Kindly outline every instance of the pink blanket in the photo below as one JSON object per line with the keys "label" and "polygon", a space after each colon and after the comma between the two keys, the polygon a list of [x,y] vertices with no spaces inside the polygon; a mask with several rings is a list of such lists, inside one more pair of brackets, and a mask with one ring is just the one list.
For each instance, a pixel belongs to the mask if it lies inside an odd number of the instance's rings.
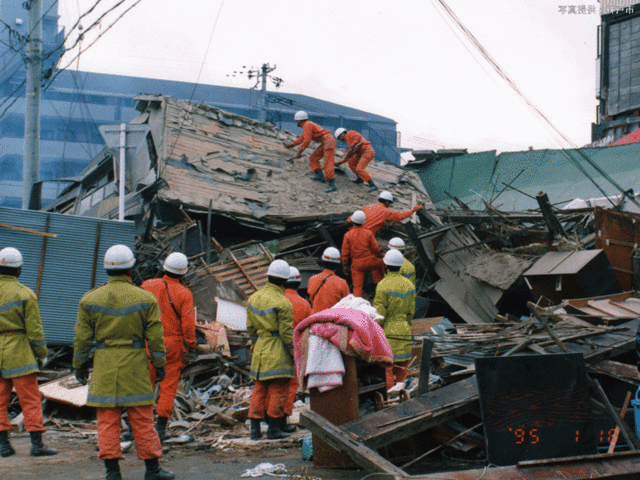
{"label": "pink blanket", "polygon": [[298,376],[301,386],[305,377],[307,345],[303,338],[310,334],[322,337],[333,343],[345,354],[359,357],[370,363],[378,363],[385,367],[390,367],[393,363],[393,353],[381,327],[365,313],[359,310],[342,308],[331,308],[316,313],[308,317],[298,324],[294,332],[294,342],[295,360],[298,371]]}

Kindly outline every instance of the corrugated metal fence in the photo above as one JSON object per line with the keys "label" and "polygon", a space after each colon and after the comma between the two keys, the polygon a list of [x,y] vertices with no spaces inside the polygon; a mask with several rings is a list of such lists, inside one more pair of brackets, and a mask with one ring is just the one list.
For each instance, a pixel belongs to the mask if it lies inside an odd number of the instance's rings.
{"label": "corrugated metal fence", "polygon": [[[46,340],[49,345],[61,345],[72,344],[79,300],[89,290],[106,282],[108,278],[103,268],[103,256],[110,246],[120,243],[132,247],[136,233],[134,223],[129,221],[120,222],[101,219],[6,208],[0,207],[0,248],[11,246],[19,249],[23,255],[24,263],[19,281],[38,294],[41,314]],[[53,234],[55,238],[43,234]]]}

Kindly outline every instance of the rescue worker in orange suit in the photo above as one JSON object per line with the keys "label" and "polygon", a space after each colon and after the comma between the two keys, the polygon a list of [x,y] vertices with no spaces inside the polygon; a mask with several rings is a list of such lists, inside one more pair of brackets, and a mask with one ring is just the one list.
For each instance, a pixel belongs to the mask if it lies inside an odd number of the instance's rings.
{"label": "rescue worker in orange suit", "polygon": [[358,210],[351,216],[352,228],[343,236],[342,251],[342,262],[345,269],[351,268],[353,294],[358,297],[362,296],[365,277],[367,271],[371,271],[375,285],[383,278],[384,272],[384,266],[382,260],[384,255],[379,245],[372,232],[364,227],[366,220],[365,212]]}
{"label": "rescue worker in orange suit", "polygon": [[335,273],[341,266],[340,252],[334,247],[328,247],[324,251],[318,263],[325,269],[321,272],[311,277],[308,282],[307,291],[310,297],[312,307],[311,312],[313,314],[332,307],[343,298],[349,295],[349,288],[347,282]]}
{"label": "rescue worker in orange suit", "polygon": [[400,272],[404,260],[401,252],[396,249],[391,249],[384,255],[384,261],[386,273],[384,279],[377,285],[373,305],[383,318],[377,321],[383,328],[392,350],[394,366],[386,369],[386,377],[387,389],[393,387],[396,382],[402,382],[406,377],[408,364],[411,357],[411,325],[415,310],[415,298],[416,294],[415,287],[411,281],[404,277]]}
{"label": "rescue worker in orange suit", "polygon": [[395,212],[388,207],[394,202],[393,195],[387,191],[382,191],[378,197],[378,203],[367,205],[362,210],[366,216],[365,228],[373,232],[374,236],[381,229],[386,221],[398,222],[407,218],[417,211],[423,208],[422,205],[416,205],[410,210],[403,212]]}
{"label": "rescue worker in orange suit", "polygon": [[284,286],[290,277],[289,265],[283,260],[274,260],[270,265],[267,272],[268,282],[264,287],[251,295],[247,302],[247,328],[252,344],[252,352],[250,376],[255,382],[249,406],[250,430],[250,439],[255,440],[261,438],[260,421],[266,417],[268,425],[267,439],[283,438],[288,435],[282,430],[285,420],[285,407],[289,394],[290,380],[295,377],[293,353],[293,308],[291,303],[285,296]]}
{"label": "rescue worker in orange suit", "polygon": [[12,390],[15,389],[24,417],[24,425],[30,435],[31,443],[30,455],[35,457],[55,455],[58,451],[43,444],[42,433],[46,430],[43,426],[43,416],[41,404],[42,397],[37,382],[37,374],[45,363],[48,352],[39,311],[38,299],[32,290],[17,281],[22,269],[23,261],[21,253],[16,248],[8,247],[0,250],[0,455],[5,458],[16,453],[9,441],[8,434],[12,427],[8,417],[8,408],[10,403]]}
{"label": "rescue worker in orange suit", "polygon": [[[285,286],[285,297],[291,302],[293,309],[293,329],[303,320],[311,314],[311,307],[308,301],[303,298],[298,294],[297,290],[300,286],[301,282],[301,275],[298,269],[294,267],[290,267],[290,276]],[[299,385],[296,375],[291,380],[289,384],[289,393],[285,407],[285,420],[283,430],[286,433],[291,433],[295,431],[295,425],[290,425],[286,423],[286,419],[292,415],[296,394]]]}
{"label": "rescue worker in orange suit", "polygon": [[359,184],[367,182],[369,186],[368,193],[372,192],[378,189],[371,177],[365,170],[367,166],[374,158],[375,152],[370,143],[363,138],[361,134],[353,130],[348,131],[344,128],[338,128],[335,132],[335,138],[340,141],[347,143],[348,151],[344,158],[335,165],[340,165],[348,162],[348,166],[357,177],[354,183]]}
{"label": "rescue worker in orange suit", "polygon": [[[166,430],[168,421],[172,414],[173,405],[181,373],[185,366],[196,359],[196,346],[195,319],[192,293],[188,288],[181,284],[180,279],[187,273],[188,265],[188,259],[183,253],[175,252],[167,256],[163,265],[164,274],[162,278],[150,279],[143,282],[141,287],[153,294],[158,301],[164,333],[164,338],[166,353],[166,374],[164,378],[159,384],[159,396],[156,408],[157,419],[155,427],[162,442],[168,438]],[[155,370],[150,368],[152,384],[155,382]]]}
{"label": "rescue worker in orange suit", "polygon": [[[97,407],[97,423],[99,456],[104,462],[108,480],[121,480],[119,461],[122,457],[120,440],[121,412],[126,409],[131,425],[138,458],[144,460],[146,467],[144,480],[172,480],[175,474],[163,470],[158,463],[162,453],[160,440],[154,427],[153,412],[154,397],[145,342],[151,356],[151,360],[158,382],[164,377],[166,359],[163,332],[158,303],[153,294],[132,284],[131,277],[135,259],[132,251],[125,245],[114,245],[107,250],[104,257],[104,267],[109,277],[108,283],[85,294],[80,302],[75,330],[74,351],[72,365],[77,381],[85,386],[89,382],[89,388],[86,406]],[[90,354],[94,345],[93,373],[89,381]]]}
{"label": "rescue worker in orange suit", "polygon": [[[332,192],[337,190],[334,178],[334,163],[335,157],[336,141],[329,131],[308,120],[308,114],[304,111],[299,111],[294,114],[294,119],[299,127],[303,128],[303,133],[294,142],[285,144],[285,148],[292,148],[300,144],[298,152],[292,159],[300,158],[303,152],[307,147],[311,141],[319,142],[320,146],[310,155],[309,160],[311,169],[315,174],[313,180],[323,182],[328,181],[328,188],[324,191],[327,193]],[[323,158],[324,175],[323,175],[319,161]]]}

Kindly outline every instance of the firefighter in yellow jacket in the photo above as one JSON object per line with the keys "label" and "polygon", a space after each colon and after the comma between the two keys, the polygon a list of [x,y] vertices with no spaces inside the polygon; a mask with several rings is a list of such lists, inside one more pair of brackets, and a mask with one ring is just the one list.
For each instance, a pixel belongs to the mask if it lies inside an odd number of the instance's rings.
{"label": "firefighter in yellow jacket", "polygon": [[403,264],[399,271],[402,276],[408,279],[413,283],[414,287],[416,286],[416,274],[414,265],[404,256],[404,252],[405,244],[403,240],[399,237],[395,237],[389,240],[388,245],[389,249],[396,249],[400,251],[403,255]]}
{"label": "firefighter in yellow jacket", "polygon": [[293,353],[293,308],[291,303],[285,296],[284,286],[289,277],[289,265],[283,260],[274,260],[267,270],[268,282],[263,288],[253,294],[247,302],[247,329],[252,341],[252,355],[250,376],[256,381],[250,403],[248,416],[251,420],[251,440],[261,438],[260,423],[266,416],[268,425],[267,438],[276,439],[287,435],[281,430],[286,420],[284,411],[288,396],[289,381],[295,376]]}
{"label": "firefighter in yellow jacket", "polygon": [[145,480],[169,480],[174,478],[173,474],[160,468],[158,459],[162,456],[160,441],[154,425],[153,414],[154,395],[149,372],[149,362],[145,348],[145,340],[159,381],[164,377],[166,360],[163,331],[158,304],[154,295],[132,284],[131,275],[135,260],[133,252],[125,245],[114,245],[107,250],[104,259],[104,267],[110,277],[108,283],[85,294],[80,302],[75,332],[73,366],[77,380],[83,384],[87,383],[89,375],[89,355],[95,343],[95,354],[93,360],[93,372],[89,385],[87,405],[97,408],[99,458],[104,460],[108,480],[121,480],[118,460],[123,458],[119,441],[122,409],[126,408],[131,425],[137,454],[146,464]]}
{"label": "firefighter in yellow jacket", "polygon": [[6,457],[16,454],[8,439],[8,432],[12,429],[8,416],[8,408],[12,391],[14,387],[24,415],[24,423],[31,439],[30,456],[45,456],[58,454],[56,450],[44,445],[42,441],[42,434],[45,430],[41,405],[41,396],[37,382],[37,375],[48,354],[45,338],[39,311],[38,299],[32,290],[18,282],[23,263],[22,255],[16,248],[8,247],[0,250],[0,456]]}
{"label": "firefighter in yellow jacket", "polygon": [[411,325],[415,310],[415,287],[409,280],[400,274],[400,269],[403,264],[403,257],[398,249],[390,249],[383,258],[386,272],[385,277],[377,285],[373,305],[379,314],[385,318],[378,321],[383,328],[392,350],[394,366],[387,369],[387,388],[391,388],[395,383],[403,381],[406,376],[406,368],[411,356]]}

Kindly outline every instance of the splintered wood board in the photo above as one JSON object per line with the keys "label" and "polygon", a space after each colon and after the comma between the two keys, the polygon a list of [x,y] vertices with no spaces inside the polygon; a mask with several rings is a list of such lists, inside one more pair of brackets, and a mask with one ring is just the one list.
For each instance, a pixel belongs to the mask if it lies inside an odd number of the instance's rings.
{"label": "splintered wood board", "polygon": [[84,386],[78,385],[74,375],[69,375],[44,384],[39,387],[40,391],[45,398],[63,403],[69,404],[78,407],[82,407],[86,405],[88,393],[88,384]]}

